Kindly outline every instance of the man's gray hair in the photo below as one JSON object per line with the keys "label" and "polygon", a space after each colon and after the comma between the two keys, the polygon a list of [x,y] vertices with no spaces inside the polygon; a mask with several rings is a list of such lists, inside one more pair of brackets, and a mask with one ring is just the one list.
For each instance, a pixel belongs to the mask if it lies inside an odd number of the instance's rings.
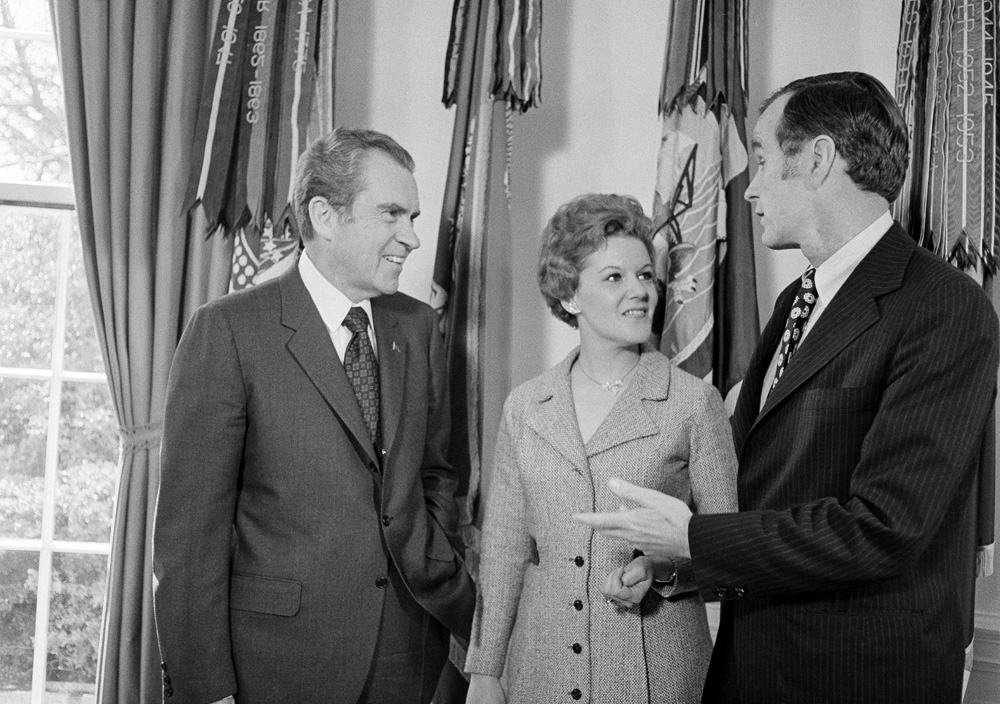
{"label": "man's gray hair", "polygon": [[302,240],[307,242],[313,238],[314,233],[309,216],[309,203],[316,196],[324,198],[341,217],[350,217],[350,211],[357,196],[367,185],[364,180],[364,157],[370,150],[381,150],[410,172],[414,171],[415,165],[412,156],[390,136],[372,130],[356,130],[339,127],[313,141],[298,159],[293,196],[293,207]]}

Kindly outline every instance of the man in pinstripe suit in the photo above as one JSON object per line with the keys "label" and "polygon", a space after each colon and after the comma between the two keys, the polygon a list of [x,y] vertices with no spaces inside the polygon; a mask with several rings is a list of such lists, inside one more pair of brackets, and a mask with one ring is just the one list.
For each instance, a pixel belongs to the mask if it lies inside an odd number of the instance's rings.
{"label": "man in pinstripe suit", "polygon": [[[866,73],[839,73],[800,79],[781,89],[766,102],[752,142],[759,169],[746,194],[763,223],[763,244],[775,249],[800,248],[814,269],[816,299],[809,312],[795,300],[801,284],[796,280],[780,296],[748,369],[733,418],[734,439],[739,457],[739,514],[692,516],[683,502],[612,479],[613,490],[639,507],[619,514],[591,514],[578,518],[657,557],[690,556],[703,596],[724,601],[719,633],[705,689],[704,702],[813,702],[932,703],[961,701],[965,649],[974,600],[975,486],[977,459],[996,392],[999,323],[988,299],[972,279],[921,247],[889,217],[888,205],[900,192],[907,165],[908,139],[901,113],[886,88]],[[807,318],[789,358],[782,340],[792,306]]]}

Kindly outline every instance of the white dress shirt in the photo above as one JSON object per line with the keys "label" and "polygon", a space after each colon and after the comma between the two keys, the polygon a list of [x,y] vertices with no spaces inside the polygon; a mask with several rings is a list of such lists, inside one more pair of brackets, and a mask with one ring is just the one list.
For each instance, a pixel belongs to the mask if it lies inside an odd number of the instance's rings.
{"label": "white dress shirt", "polygon": [[360,307],[365,310],[369,321],[368,336],[377,359],[377,349],[374,332],[370,298],[354,303],[322,275],[308,256],[307,252],[303,250],[299,258],[299,271],[306,288],[327,328],[339,358],[343,363],[347,347],[352,337],[350,330],[343,324],[351,307]]}
{"label": "white dress shirt", "polygon": [[[840,289],[861,262],[878,242],[888,231],[893,223],[891,213],[887,211],[840,248],[816,269],[814,281],[817,299],[810,316],[803,326],[802,334],[796,349],[800,348],[809,332]],[[781,346],[780,342],[773,354],[762,387],[760,406],[762,410],[770,391],[776,372]]]}

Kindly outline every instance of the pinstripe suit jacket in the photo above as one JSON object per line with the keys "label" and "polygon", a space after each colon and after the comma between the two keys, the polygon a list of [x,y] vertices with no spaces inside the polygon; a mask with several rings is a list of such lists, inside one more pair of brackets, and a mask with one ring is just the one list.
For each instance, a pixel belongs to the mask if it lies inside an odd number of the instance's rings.
{"label": "pinstripe suit jacket", "polygon": [[782,293],[751,362],[732,422],[738,458],[739,514],[693,517],[689,530],[693,565],[704,596],[727,601],[704,697],[707,702],[768,702],[935,703],[960,701],[966,632],[974,599],[974,481],[980,441],[997,388],[998,319],[982,290],[967,276],[918,246],[895,224],[859,265],[810,332],[759,414],[761,384],[790,308],[797,282]]}

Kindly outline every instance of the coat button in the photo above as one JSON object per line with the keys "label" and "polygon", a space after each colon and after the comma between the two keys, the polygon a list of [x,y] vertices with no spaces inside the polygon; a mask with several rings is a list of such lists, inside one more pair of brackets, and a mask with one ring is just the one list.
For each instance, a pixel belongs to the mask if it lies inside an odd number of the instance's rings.
{"label": "coat button", "polygon": [[578,611],[582,611],[584,607],[583,602],[580,600],[576,600],[573,604],[574,608]]}
{"label": "coat button", "polygon": [[383,515],[382,520],[382,525],[386,527],[388,527],[392,521],[392,517],[388,515]]}
{"label": "coat button", "polygon": [[173,693],[174,693],[172,689],[168,685],[163,691],[164,696],[167,697],[172,697]]}
{"label": "coat button", "polygon": [[388,585],[388,579],[384,576],[379,576],[375,581],[376,588],[383,589]]}
{"label": "coat button", "polygon": [[720,586],[715,589],[715,594],[719,599],[725,598],[728,594],[728,589]]}
{"label": "coat button", "polygon": [[585,559],[581,556],[576,556],[574,560],[574,564],[575,563],[577,567],[582,567],[585,563]]}
{"label": "coat button", "polygon": [[577,654],[580,654],[582,651],[582,647],[580,643],[574,643],[571,647],[572,651]]}
{"label": "coat button", "polygon": [[579,688],[575,688],[570,692],[570,696],[575,700],[579,700],[582,696],[582,692]]}

